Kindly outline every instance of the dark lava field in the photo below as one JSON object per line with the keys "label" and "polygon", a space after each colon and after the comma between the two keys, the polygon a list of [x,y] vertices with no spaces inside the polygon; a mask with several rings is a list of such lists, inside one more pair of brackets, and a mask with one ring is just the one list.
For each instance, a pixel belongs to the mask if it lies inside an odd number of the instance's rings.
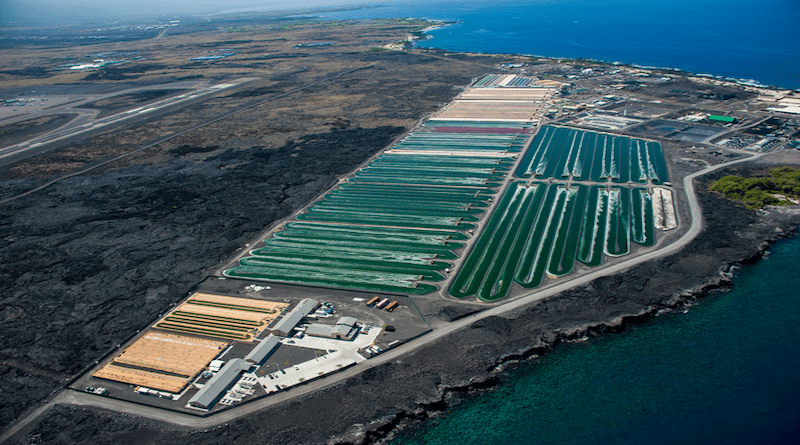
{"label": "dark lava field", "polygon": [[60,182],[43,191],[2,205],[0,284],[2,290],[2,364],[0,368],[0,420],[4,425],[30,403],[44,396],[134,332],[142,328],[172,303],[180,300],[191,285],[263,230],[270,222],[285,217],[333,184],[338,174],[342,176],[403,132],[404,128],[382,127],[371,129],[337,130],[307,137],[316,140],[313,157],[291,157],[294,144],[265,152],[260,149],[224,152],[198,163],[177,155],[164,165],[149,167],[139,164],[97,175],[77,176]]}
{"label": "dark lava field", "polygon": [[[420,55],[368,50],[372,44],[404,38],[410,25],[376,27],[370,23],[343,27],[302,25],[276,40],[268,33],[253,33],[227,45],[270,50],[295,54],[292,41],[337,40],[340,45],[308,50],[304,56],[281,59],[261,71],[251,68],[243,74],[262,76],[244,86],[164,114],[70,143],[64,147],[0,168],[0,200],[11,198],[53,179],[132,151],[173,132],[179,132],[256,102],[270,99],[247,111],[196,129],[142,152],[87,173],[63,179],[41,191],[0,204],[0,369],[0,425],[4,427],[157,317],[185,295],[189,288],[273,223],[295,211],[416,124],[418,118],[437,109],[460,91],[453,86],[466,84],[487,70],[479,56],[479,63],[451,62]],[[191,55],[221,38],[215,31],[184,36],[149,50],[152,57],[175,60],[174,47]],[[185,66],[193,76],[217,82],[243,75],[238,64],[182,65],[176,62],[178,76]],[[144,70],[135,65],[120,65],[140,77],[130,87],[181,80],[176,75]],[[76,87],[81,91],[93,89],[93,83],[84,80]],[[119,106],[112,100],[105,100],[103,108]]]}

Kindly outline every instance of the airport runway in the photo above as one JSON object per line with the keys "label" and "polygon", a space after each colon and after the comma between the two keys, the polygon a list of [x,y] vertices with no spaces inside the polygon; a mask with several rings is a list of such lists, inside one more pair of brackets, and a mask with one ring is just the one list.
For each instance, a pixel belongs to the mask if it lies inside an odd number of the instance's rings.
{"label": "airport runway", "polygon": [[[72,108],[62,110],[61,112],[78,112],[79,116],[72,120],[69,124],[45,134],[33,138],[27,141],[6,147],[0,148],[0,165],[9,159],[52,143],[61,142],[71,138],[100,130],[113,125],[117,125],[134,118],[141,118],[160,110],[196,99],[233,87],[250,80],[251,79],[240,79],[234,82],[201,87],[185,93],[174,96],[149,104],[99,119],[95,119],[96,113],[77,110]],[[128,90],[118,94],[128,94]]]}
{"label": "airport runway", "polygon": [[[234,110],[186,129],[176,132],[164,137],[145,144],[134,150],[74,172],[58,177],[30,190],[8,198],[0,200],[0,204],[14,200],[37,192],[44,189],[61,180],[79,175],[124,158],[152,147],[192,131],[228,118],[242,112],[274,100],[288,96],[303,90],[338,78],[357,71],[373,68],[374,64],[347,70],[303,85],[282,93],[270,96],[264,99],[260,99],[240,107]],[[243,78],[236,81],[233,85],[239,85],[256,79],[250,78]],[[0,155],[0,166],[5,165]],[[165,108],[175,104],[175,103],[161,107]],[[66,136],[65,139],[75,135]],[[130,110],[127,114],[136,110]],[[139,113],[130,116],[138,116]]]}

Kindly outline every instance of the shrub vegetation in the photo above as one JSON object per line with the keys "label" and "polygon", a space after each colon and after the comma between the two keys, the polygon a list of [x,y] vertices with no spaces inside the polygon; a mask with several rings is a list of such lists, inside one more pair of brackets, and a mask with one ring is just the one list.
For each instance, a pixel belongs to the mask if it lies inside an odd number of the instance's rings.
{"label": "shrub vegetation", "polygon": [[788,167],[781,167],[769,170],[770,177],[758,177],[748,178],[732,175],[726,176],[716,181],[711,185],[710,190],[719,192],[728,198],[743,202],[749,209],[756,210],[768,205],[788,205],[795,204],[790,199],[800,199],[800,170]]}

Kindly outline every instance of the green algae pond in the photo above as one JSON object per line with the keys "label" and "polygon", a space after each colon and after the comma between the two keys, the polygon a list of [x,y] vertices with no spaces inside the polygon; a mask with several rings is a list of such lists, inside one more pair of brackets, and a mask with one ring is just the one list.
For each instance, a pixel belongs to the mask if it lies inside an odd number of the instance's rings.
{"label": "green algae pond", "polygon": [[541,128],[523,157],[515,175],[520,178],[555,179],[566,179],[571,177],[575,180],[601,182],[609,179],[616,183],[636,182],[642,184],[650,181],[655,184],[667,183],[669,179],[661,145],[657,142],[652,142],[620,136],[548,125]]}
{"label": "green algae pond", "polygon": [[[506,297],[512,285],[535,289],[547,279],[572,274],[577,263],[598,267],[604,258],[629,254],[632,243],[647,247],[655,243],[654,205],[647,184],[659,184],[668,178],[660,144],[615,135],[544,125],[537,134],[504,132],[528,131],[529,124],[440,121],[430,122],[392,146],[388,152],[381,154],[274,233],[225,275],[304,284],[423,295],[438,290],[456,259],[470,249],[447,292],[457,298],[472,296],[487,302]],[[486,217],[487,223],[471,248],[467,242]],[[512,181],[502,194],[497,193],[512,172],[523,180]],[[516,159],[506,153],[521,151],[530,143],[515,170]],[[580,184],[585,181],[601,182],[606,185]],[[495,198],[500,199],[491,214]]]}
{"label": "green algae pond", "polygon": [[522,287],[531,288],[541,285],[546,276],[556,278],[573,272],[575,260],[592,267],[601,264],[602,256],[620,256],[629,252],[631,241],[646,247],[654,244],[654,215],[649,193],[646,188],[635,188],[595,186],[555,184],[515,181],[502,196],[496,209],[457,274],[449,290],[452,296],[462,298],[473,295],[484,301],[493,301],[505,297],[513,281]]}
{"label": "green algae pond", "polygon": [[[229,276],[313,285],[412,294],[425,294],[435,291],[466,245],[469,235],[485,217],[499,187],[511,172],[515,160],[500,156],[483,157],[481,153],[492,151],[521,151],[531,136],[527,134],[487,134],[477,135],[441,132],[410,134],[391,148],[404,150],[403,154],[385,153],[377,157],[282,228],[277,230],[237,266],[224,272]],[[454,154],[444,157],[425,153],[433,150],[446,150]]]}

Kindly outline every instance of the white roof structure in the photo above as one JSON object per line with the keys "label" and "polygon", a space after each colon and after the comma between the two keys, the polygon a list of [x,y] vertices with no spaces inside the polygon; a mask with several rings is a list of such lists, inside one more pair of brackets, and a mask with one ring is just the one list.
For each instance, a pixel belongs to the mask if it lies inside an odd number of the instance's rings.
{"label": "white roof structure", "polygon": [[254,364],[259,365],[271,355],[280,343],[280,339],[273,335],[269,335],[267,338],[258,343],[254,349],[243,359]]}
{"label": "white roof structure", "polygon": [[195,407],[206,409],[210,409],[219,399],[228,388],[239,376],[242,372],[250,369],[251,363],[239,358],[230,361],[216,374],[189,400],[189,404]]}
{"label": "white roof structure", "polygon": [[347,326],[352,327],[356,324],[357,320],[355,317],[351,317],[347,316],[346,317],[342,317],[338,320],[336,324],[339,325],[343,325]]}
{"label": "white roof structure", "polygon": [[780,106],[775,106],[767,108],[767,111],[779,112],[793,114],[800,114],[800,105],[796,106],[792,105],[787,106],[779,105]]}
{"label": "white roof structure", "polygon": [[320,303],[316,300],[308,298],[299,302],[295,308],[287,314],[272,328],[272,332],[282,336],[288,336],[301,320],[316,309],[319,304]]}
{"label": "white roof structure", "polygon": [[[318,337],[334,338],[346,340],[352,340],[356,333],[352,326],[355,324],[356,319],[352,317],[342,317],[336,325],[331,325],[320,323],[314,323],[309,325],[305,331],[306,335]],[[347,324],[351,320],[352,320],[352,324]],[[341,323],[344,319],[345,323]]]}

